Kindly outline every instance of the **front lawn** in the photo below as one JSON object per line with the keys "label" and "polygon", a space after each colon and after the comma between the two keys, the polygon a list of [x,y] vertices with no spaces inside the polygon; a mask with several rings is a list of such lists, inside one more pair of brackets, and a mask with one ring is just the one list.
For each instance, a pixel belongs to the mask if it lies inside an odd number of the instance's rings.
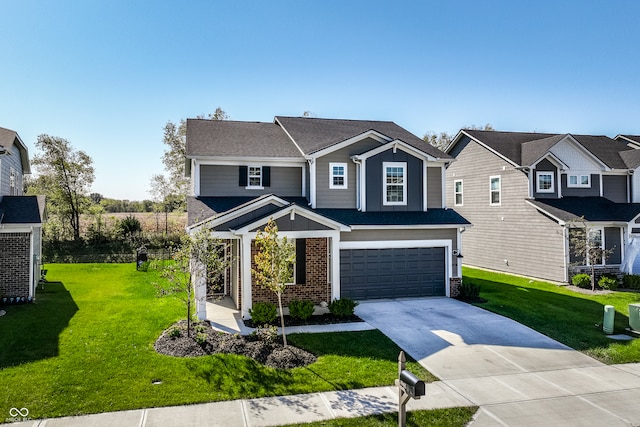
{"label": "front lawn", "polygon": [[[138,272],[133,264],[47,264],[49,284],[37,292],[37,304],[4,307],[8,314],[0,318],[0,414],[8,414],[10,408],[27,408],[31,418],[53,417],[149,407],[188,404],[201,402],[357,388],[392,384],[397,374],[398,347],[378,331],[289,336],[290,342],[318,355],[318,362],[303,368],[282,371],[266,367],[249,358],[233,355],[217,355],[194,358],[176,358],[157,354],[152,346],[164,329],[185,316],[184,305],[175,297],[157,298],[152,283],[163,280],[156,271]],[[435,378],[413,361],[407,367],[428,382]]]}
{"label": "front lawn", "polygon": [[616,311],[615,318],[614,333],[623,333],[628,324],[628,303],[640,303],[640,293],[630,292],[615,292],[604,295],[594,295],[575,292],[563,286],[516,276],[463,267],[463,282],[479,284],[481,288],[480,297],[486,299],[486,303],[474,304],[480,307],[513,319],[577,350],[608,364],[640,362],[640,338],[629,342],[616,341],[606,337],[602,330],[604,305],[613,305]]}

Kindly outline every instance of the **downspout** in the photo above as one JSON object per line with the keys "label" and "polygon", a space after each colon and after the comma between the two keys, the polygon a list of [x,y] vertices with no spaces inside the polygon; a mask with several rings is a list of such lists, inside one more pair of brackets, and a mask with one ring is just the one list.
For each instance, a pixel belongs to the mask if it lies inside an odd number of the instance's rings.
{"label": "downspout", "polygon": [[361,190],[360,186],[361,180],[360,174],[361,168],[361,160],[357,156],[353,156],[352,158],[351,156],[352,161],[356,164],[356,209],[361,212]]}
{"label": "downspout", "polygon": [[316,169],[315,158],[312,157],[307,159],[309,164],[310,182],[310,190],[309,199],[310,197],[309,203],[312,209],[315,209],[316,205]]}

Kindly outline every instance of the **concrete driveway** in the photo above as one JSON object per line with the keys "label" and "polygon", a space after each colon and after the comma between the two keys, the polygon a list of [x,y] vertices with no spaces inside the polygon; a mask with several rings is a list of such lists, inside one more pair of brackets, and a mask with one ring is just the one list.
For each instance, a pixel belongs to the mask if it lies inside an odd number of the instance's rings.
{"label": "concrete driveway", "polygon": [[361,302],[355,311],[361,318],[384,333],[445,384],[481,408],[472,426],[607,425],[640,425],[640,364],[614,365],[608,366],[509,319],[450,298],[426,298]]}

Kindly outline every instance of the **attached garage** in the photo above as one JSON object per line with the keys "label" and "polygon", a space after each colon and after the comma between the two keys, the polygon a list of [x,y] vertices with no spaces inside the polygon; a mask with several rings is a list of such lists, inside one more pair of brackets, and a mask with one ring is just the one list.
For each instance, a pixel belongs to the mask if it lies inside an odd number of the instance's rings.
{"label": "attached garage", "polygon": [[440,296],[446,296],[446,247],[399,247],[397,248],[376,248],[340,249],[340,260],[341,298],[350,298],[356,300],[388,298]]}

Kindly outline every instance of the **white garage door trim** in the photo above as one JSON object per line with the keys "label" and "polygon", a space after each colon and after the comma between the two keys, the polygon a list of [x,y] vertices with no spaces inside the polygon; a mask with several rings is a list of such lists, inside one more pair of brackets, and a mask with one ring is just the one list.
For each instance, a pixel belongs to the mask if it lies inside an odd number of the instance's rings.
{"label": "white garage door trim", "polygon": [[451,253],[453,244],[451,240],[439,239],[441,240],[400,240],[378,241],[341,241],[339,244],[339,249],[382,249],[405,248],[416,248],[441,247],[445,247],[445,291],[446,297],[450,297],[450,290],[448,285],[451,279],[452,263]]}

